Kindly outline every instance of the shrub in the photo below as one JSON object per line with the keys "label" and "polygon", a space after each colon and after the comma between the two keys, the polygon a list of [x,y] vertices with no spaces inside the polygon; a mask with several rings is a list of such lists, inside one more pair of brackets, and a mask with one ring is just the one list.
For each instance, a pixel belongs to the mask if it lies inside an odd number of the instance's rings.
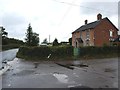
{"label": "shrub", "polygon": [[2,51],[11,49],[18,48],[21,46],[18,44],[9,44],[7,45],[2,45]]}
{"label": "shrub", "polygon": [[[44,59],[42,60],[47,59],[47,57],[51,54],[50,58],[48,58],[52,60],[63,59],[73,59],[73,47],[71,46],[56,46],[50,47],[44,46],[41,46],[37,47],[20,47],[18,52],[17,55],[18,57],[32,59],[41,59],[39,60]],[[107,46],[103,47],[81,47],[80,50],[80,56],[79,54],[78,58],[96,58],[107,57],[111,57],[118,56],[118,47],[114,47]]]}
{"label": "shrub", "polygon": [[17,52],[17,57],[19,57],[23,58],[21,57],[26,58],[24,57],[28,58],[32,58],[30,59],[34,58],[35,60],[35,58],[40,59],[47,59],[47,58],[51,53],[51,57],[50,58],[52,59],[57,58],[61,58],[72,57],[73,53],[73,47],[69,46],[65,47],[53,47],[41,46],[39,47],[20,47],[18,53]]}
{"label": "shrub", "polygon": [[116,55],[117,57],[118,51],[118,47],[113,46],[115,47],[112,46],[105,46],[103,47],[84,47],[80,48],[80,53],[79,57],[84,57],[85,56],[92,57],[96,57],[96,56],[100,57],[104,57],[112,55]]}

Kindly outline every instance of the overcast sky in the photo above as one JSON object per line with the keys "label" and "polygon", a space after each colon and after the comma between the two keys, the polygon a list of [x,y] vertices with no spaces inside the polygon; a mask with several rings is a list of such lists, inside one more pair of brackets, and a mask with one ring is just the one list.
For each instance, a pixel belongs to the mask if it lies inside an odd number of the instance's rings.
{"label": "overcast sky", "polygon": [[27,27],[30,22],[34,32],[38,33],[40,38],[40,42],[42,42],[46,37],[49,41],[49,34],[51,38],[50,39],[51,43],[56,37],[60,43],[61,40],[62,41],[68,41],[68,40],[72,35],[71,33],[82,25],[84,24],[84,20],[88,19],[88,23],[91,22],[96,21],[97,19],[97,14],[100,13],[102,14],[103,18],[106,17],[107,17],[112,21],[114,25],[118,28],[118,1],[120,0],[106,0],[104,1],[98,0],[95,2],[96,0],[0,0],[0,11],[3,13],[0,13],[0,26],[1,26],[5,27],[7,32],[8,32],[8,37],[11,37],[19,39],[24,40]]}

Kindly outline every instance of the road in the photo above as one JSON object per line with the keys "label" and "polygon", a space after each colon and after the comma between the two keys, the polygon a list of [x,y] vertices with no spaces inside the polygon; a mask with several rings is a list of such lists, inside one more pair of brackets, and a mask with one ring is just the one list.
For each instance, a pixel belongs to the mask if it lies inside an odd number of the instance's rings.
{"label": "road", "polygon": [[[8,50],[1,52],[0,53],[0,61],[1,65],[0,63],[0,69],[2,66],[2,62],[4,61],[9,62],[7,61],[12,61],[16,56],[17,51],[18,53],[18,49],[10,49],[12,50]],[[1,59],[1,57],[2,57],[2,58]]]}
{"label": "road", "polygon": [[[56,61],[58,62],[52,61],[45,61],[35,62],[25,61],[21,59],[15,58],[15,62],[10,69],[10,70],[3,74],[3,88],[67,88],[80,87],[99,88],[118,88],[118,58],[101,59],[91,60],[87,60],[63,61]],[[65,66],[66,65],[68,65],[73,68],[73,69],[66,67]],[[55,64],[57,63],[61,64],[61,65]],[[84,66],[79,66],[80,64]],[[63,65],[64,63],[64,66],[62,66]]]}
{"label": "road", "polygon": [[[18,49],[10,49],[12,50],[8,50],[0,52],[0,89],[2,89],[2,74],[6,72],[10,67],[11,66],[7,65],[8,64],[12,62],[12,59],[13,61],[16,56],[17,51],[18,53]],[[3,63],[1,63],[5,61],[6,63],[7,61],[7,64]],[[2,68],[3,67],[5,68]]]}

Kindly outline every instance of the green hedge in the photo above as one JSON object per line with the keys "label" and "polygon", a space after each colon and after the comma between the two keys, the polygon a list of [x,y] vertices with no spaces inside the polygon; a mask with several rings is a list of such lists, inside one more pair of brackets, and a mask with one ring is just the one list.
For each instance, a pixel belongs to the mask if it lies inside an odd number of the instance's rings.
{"label": "green hedge", "polygon": [[8,45],[2,45],[2,51],[11,49],[18,48],[21,46],[17,44],[10,44]]}
{"label": "green hedge", "polygon": [[84,47],[80,48],[80,53],[79,57],[85,58],[84,57],[92,58],[96,58],[97,56],[97,58],[108,57],[114,57],[118,56],[120,52],[119,51],[120,47],[114,46],[107,46],[103,47]]}
{"label": "green hedge", "polygon": [[58,59],[67,58],[65,57],[70,58],[73,56],[73,48],[71,46],[61,47],[53,47],[41,46],[39,47],[20,47],[18,53],[17,52],[17,57],[25,58],[28,59],[26,58],[31,59],[29,58],[34,59],[47,59],[47,57],[51,54],[50,60],[51,59]]}
{"label": "green hedge", "polygon": [[[27,47],[23,46],[25,47],[20,47],[18,53],[17,52],[17,57],[28,59],[34,59],[32,60],[36,59],[40,60],[43,59],[41,60],[47,59],[48,55],[51,54],[51,57],[49,59],[53,60],[62,59],[72,59],[74,58],[73,53],[73,47],[71,46],[63,46],[49,47],[45,46],[33,47]],[[114,57],[118,56],[119,52],[118,52],[119,50],[117,49],[120,49],[119,47],[111,47],[105,46],[107,47],[81,47],[80,50],[80,55],[77,57],[78,59],[83,58],[101,58],[110,57]]]}

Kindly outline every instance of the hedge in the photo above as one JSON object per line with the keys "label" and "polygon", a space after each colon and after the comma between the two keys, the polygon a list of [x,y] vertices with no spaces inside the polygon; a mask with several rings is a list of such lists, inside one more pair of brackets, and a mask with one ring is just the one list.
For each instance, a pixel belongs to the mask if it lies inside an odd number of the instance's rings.
{"label": "hedge", "polygon": [[9,44],[7,45],[2,45],[2,51],[12,49],[19,48],[21,46],[18,44]]}
{"label": "hedge", "polygon": [[39,47],[20,47],[18,53],[17,52],[17,57],[19,57],[28,59],[32,58],[30,59],[47,59],[47,58],[51,53],[50,59],[60,59],[68,57],[67,58],[74,56],[73,55],[73,48],[71,46],[61,47],[56,47],[58,46],[54,47],[41,46]]}
{"label": "hedge", "polygon": [[[20,47],[18,53],[17,52],[17,57],[28,59],[37,59],[41,60],[42,58],[42,60],[47,59],[47,58],[51,53],[51,55],[49,59],[55,60],[58,59],[74,59],[73,52],[73,47],[71,46],[63,46],[49,47],[45,46],[33,47],[27,47],[23,46],[25,47]],[[114,57],[118,56],[119,52],[118,52],[119,50],[117,49],[120,49],[119,47],[114,47],[116,46],[112,47],[107,46],[105,47],[81,47],[80,49],[80,53],[78,57],[77,57],[78,59],[83,58],[98,58],[105,57],[103,58],[108,57]]]}
{"label": "hedge", "polygon": [[84,57],[82,58],[86,57],[91,58],[95,58],[98,57],[96,58],[107,57],[115,57],[119,55],[120,53],[119,51],[120,47],[114,46],[105,46],[103,47],[84,47],[80,48],[80,53],[79,57]]}

